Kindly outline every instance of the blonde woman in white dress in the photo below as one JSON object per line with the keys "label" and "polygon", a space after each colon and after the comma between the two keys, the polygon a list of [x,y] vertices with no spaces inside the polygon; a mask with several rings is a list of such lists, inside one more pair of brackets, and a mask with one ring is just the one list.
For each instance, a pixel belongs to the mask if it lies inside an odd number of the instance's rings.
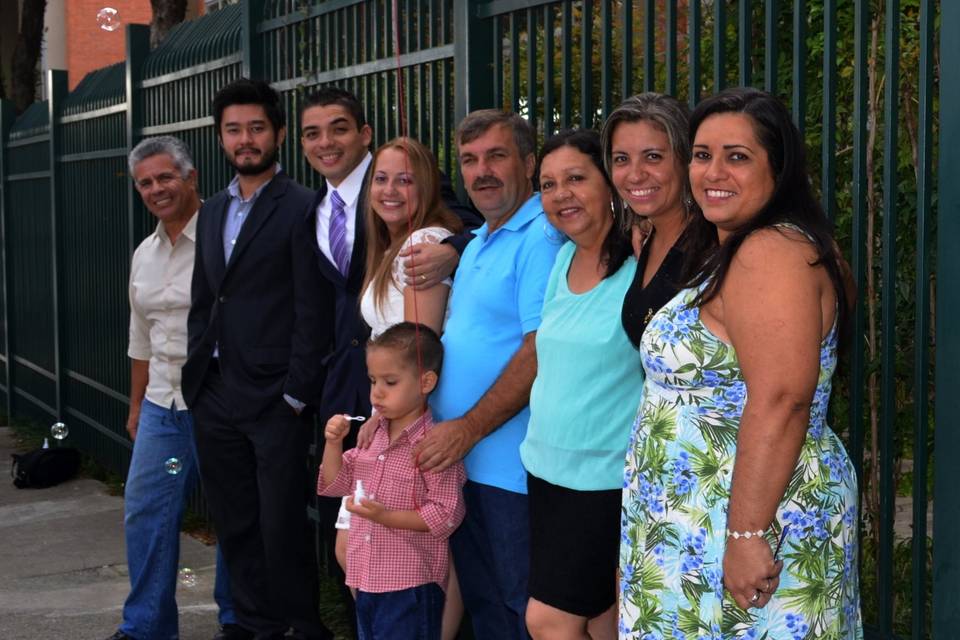
{"label": "blonde woman in white dress", "polygon": [[[407,285],[404,276],[404,264],[409,258],[398,257],[402,250],[422,243],[440,244],[445,238],[461,232],[463,224],[446,206],[441,198],[439,169],[431,151],[413,138],[399,137],[384,144],[375,152],[365,192],[364,230],[366,243],[365,277],[360,304],[361,315],[371,329],[371,336],[376,337],[392,325],[405,321],[418,322],[441,334],[448,311],[447,305],[452,279],[448,278],[423,291]],[[463,609],[452,561],[443,620],[443,639],[450,640],[456,637]],[[336,545],[336,556],[344,570],[349,513],[341,506]],[[361,432],[358,442],[364,439]]]}

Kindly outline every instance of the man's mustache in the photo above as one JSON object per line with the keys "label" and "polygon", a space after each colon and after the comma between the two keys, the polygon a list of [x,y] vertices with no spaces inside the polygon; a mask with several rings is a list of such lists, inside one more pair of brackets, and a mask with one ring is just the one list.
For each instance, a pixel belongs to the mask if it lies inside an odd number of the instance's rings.
{"label": "man's mustache", "polygon": [[504,183],[494,176],[483,176],[474,180],[471,186],[471,189],[475,190],[487,187],[502,187]]}

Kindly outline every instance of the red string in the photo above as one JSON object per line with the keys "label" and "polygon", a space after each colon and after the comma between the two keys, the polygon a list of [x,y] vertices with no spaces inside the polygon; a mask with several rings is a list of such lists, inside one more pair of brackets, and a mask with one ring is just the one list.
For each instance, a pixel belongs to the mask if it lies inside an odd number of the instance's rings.
{"label": "red string", "polygon": [[[397,85],[399,126],[401,136],[409,138],[408,124],[405,109],[406,90],[401,60],[400,43],[400,28],[398,0],[392,0],[392,26]],[[417,300],[417,289],[412,286],[413,298],[418,380],[422,380],[424,372],[421,343],[419,314]],[[409,199],[407,199],[406,212],[408,231],[408,239],[412,239],[413,229],[412,213]],[[420,506],[417,497],[417,482],[415,481],[412,487],[412,499],[414,506],[414,510],[419,510]],[[405,170],[407,174],[411,174],[409,162],[409,150],[407,150],[405,161]],[[408,260],[415,271],[416,267],[415,259],[412,254]],[[419,470],[419,458],[415,462],[415,467]],[[424,396],[424,406],[427,400]],[[415,189],[420,186],[415,184]]]}

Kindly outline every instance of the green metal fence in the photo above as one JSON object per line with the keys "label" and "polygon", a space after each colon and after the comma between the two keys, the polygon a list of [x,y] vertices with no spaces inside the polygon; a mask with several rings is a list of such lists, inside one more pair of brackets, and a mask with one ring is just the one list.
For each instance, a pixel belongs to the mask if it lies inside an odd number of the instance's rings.
{"label": "green metal fence", "polygon": [[[939,69],[960,69],[960,39],[949,37],[948,25],[960,25],[959,3],[930,0],[648,0],[550,1],[528,0],[246,0],[178,27],[160,47],[149,52],[146,27],[127,26],[127,61],[93,72],[69,95],[62,72],[46,78],[48,98],[14,119],[10,103],[0,102],[0,233],[3,277],[0,390],[8,410],[49,422],[59,417],[70,424],[72,441],[123,474],[131,450],[123,429],[127,409],[126,282],[131,251],[154,226],[126,174],[125,154],[141,137],[171,133],[186,140],[194,154],[204,195],[221,189],[231,176],[212,129],[209,101],[220,86],[242,75],[266,78],[282,93],[291,127],[280,163],[297,180],[314,187],[317,179],[302,158],[296,124],[300,100],[311,88],[330,83],[344,85],[364,99],[377,144],[405,131],[432,147],[447,174],[456,175],[452,133],[459,118],[474,108],[500,106],[529,117],[542,140],[564,126],[598,126],[622,97],[643,90],[665,91],[692,104],[721,88],[744,83],[765,88],[784,97],[808,142],[813,175],[858,284],[857,332],[835,392],[831,421],[845,437],[861,478],[864,514],[861,570],[868,637],[952,638],[960,624],[960,536],[960,474],[948,462],[960,455],[960,436],[949,426],[960,410],[959,337],[949,329],[950,315],[960,309],[960,253],[949,242],[960,235],[960,185],[937,167],[960,167],[960,79]],[[937,541],[930,554],[928,523],[932,485]],[[931,469],[933,445],[942,463]]]}

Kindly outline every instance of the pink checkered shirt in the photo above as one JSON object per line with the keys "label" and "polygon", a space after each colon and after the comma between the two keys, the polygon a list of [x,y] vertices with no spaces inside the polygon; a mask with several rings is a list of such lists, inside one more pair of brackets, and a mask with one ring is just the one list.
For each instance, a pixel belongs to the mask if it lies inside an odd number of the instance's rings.
{"label": "pink checkered shirt", "polygon": [[440,473],[418,471],[414,464],[413,449],[434,424],[429,410],[400,433],[393,445],[389,443],[388,420],[380,416],[371,446],[364,450],[355,448],[345,452],[340,472],[331,484],[324,486],[321,467],[317,489],[319,495],[340,496],[353,494],[357,479],[362,480],[367,498],[383,503],[389,510],[417,510],[429,528],[429,533],[389,528],[353,514],[348,537],[346,584],[365,592],[376,593],[396,591],[434,582],[445,589],[449,570],[448,538],[463,520],[465,512],[462,490],[466,478],[463,465],[459,462]]}

